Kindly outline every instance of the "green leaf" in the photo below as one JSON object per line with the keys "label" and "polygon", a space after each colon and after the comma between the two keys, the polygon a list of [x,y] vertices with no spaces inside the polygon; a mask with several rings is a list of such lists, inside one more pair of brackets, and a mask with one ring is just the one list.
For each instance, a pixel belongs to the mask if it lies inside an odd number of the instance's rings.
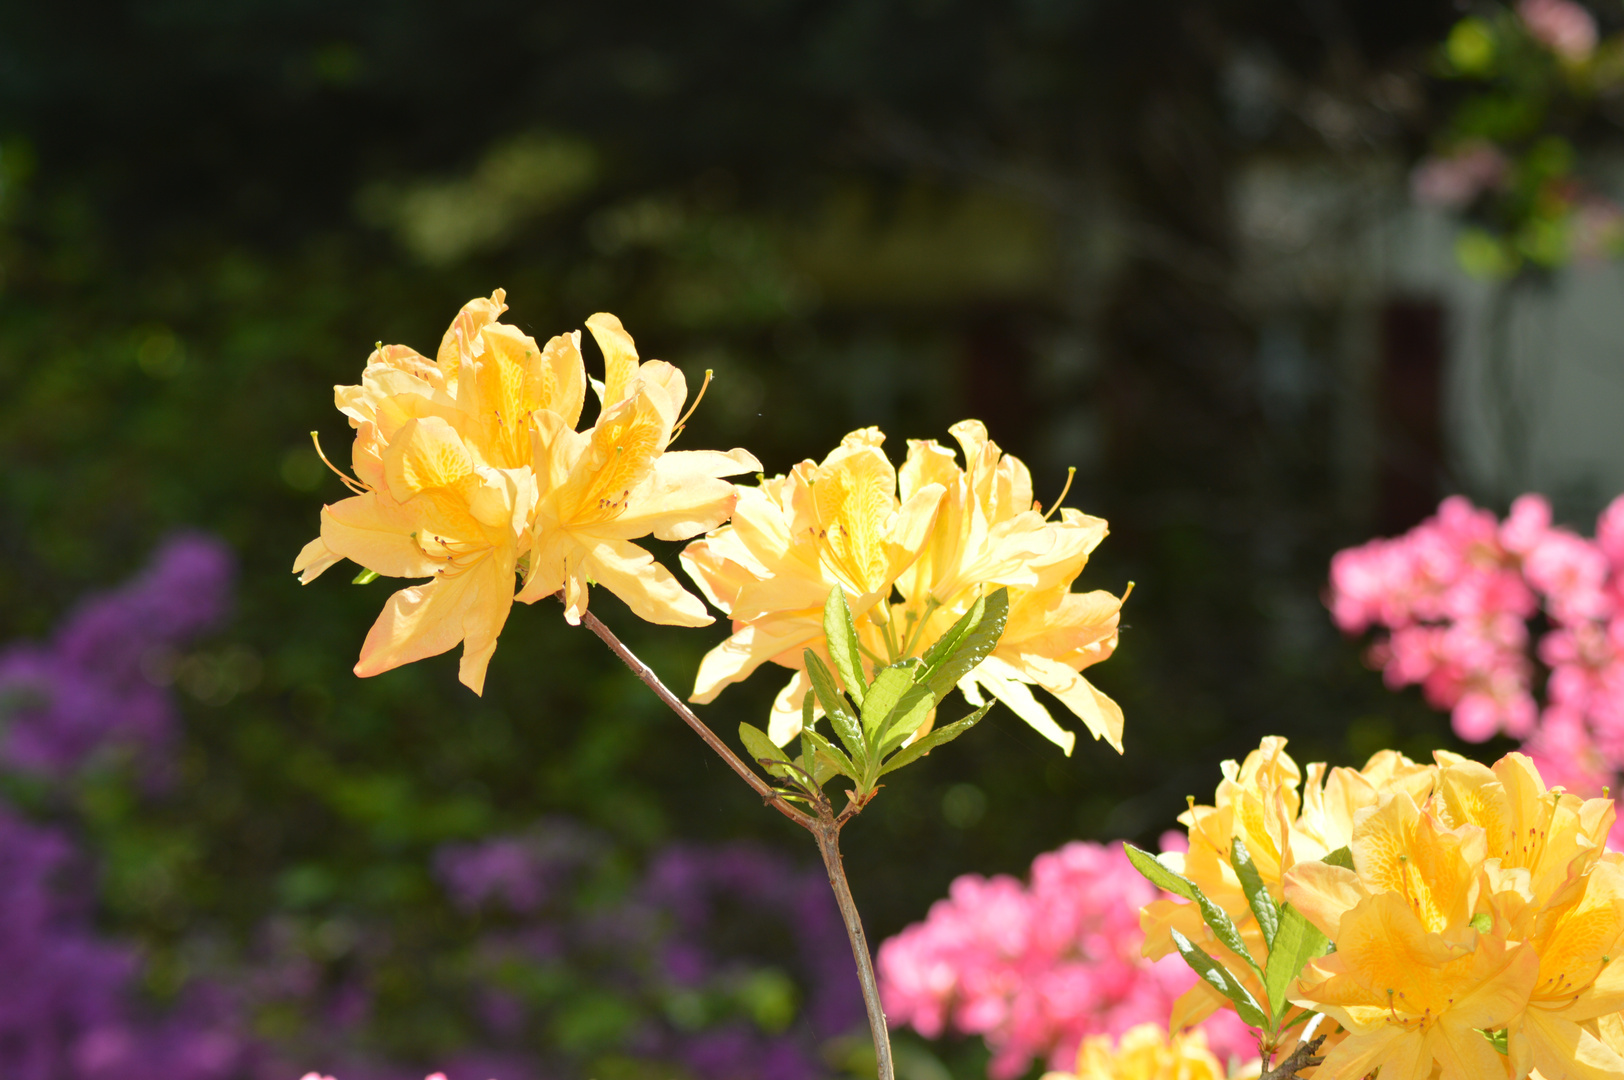
{"label": "green leaf", "polygon": [[881,729],[905,694],[915,687],[915,675],[920,661],[908,659],[878,671],[863,703],[862,712],[863,727],[872,748],[877,745]]}
{"label": "green leaf", "polygon": [[1350,847],[1344,846],[1329,853],[1321,860],[1328,865],[1335,866],[1350,870],[1355,869]]}
{"label": "green leaf", "polygon": [[860,773],[866,766],[867,755],[865,742],[861,725],[836,685],[833,676],[821,659],[809,649],[803,652],[804,661],[818,699],[835,732],[845,746]]}
{"label": "green leaf", "polygon": [[1194,884],[1169,868],[1156,857],[1130,843],[1124,842],[1123,849],[1133,866],[1145,877],[1158,887],[1192,902],[1199,891]]}
{"label": "green leaf", "polygon": [[970,608],[946,631],[937,640],[923,655],[923,662],[927,670],[934,670],[956,649],[966,635],[980,620],[985,609],[985,598],[977,598]]}
{"label": "green leaf", "polygon": [[1509,1056],[1509,1029],[1503,1028],[1498,1030],[1475,1029],[1488,1040],[1492,1047],[1501,1055]]}
{"label": "green leaf", "polygon": [[1150,854],[1128,843],[1124,843],[1124,849],[1136,869],[1156,885],[1196,903],[1204,921],[1223,945],[1248,965],[1261,977],[1264,971],[1251,955],[1234,923],[1223,909],[1211,900],[1192,882],[1171,870]]}
{"label": "green leaf", "polygon": [[1288,903],[1281,906],[1279,925],[1266,964],[1264,975],[1265,989],[1274,1017],[1283,1019],[1288,1005],[1285,996],[1307,962],[1325,954],[1328,938],[1292,905]]}
{"label": "green leaf", "polygon": [[1264,884],[1241,837],[1237,836],[1232,840],[1231,864],[1239,879],[1248,902],[1262,932],[1266,945],[1272,950],[1279,919],[1279,913],[1274,901]]}
{"label": "green leaf", "polygon": [[380,576],[377,572],[369,569],[362,569],[352,580],[352,584],[361,585],[369,584]]}
{"label": "green leaf", "polygon": [[[857,768],[846,754],[812,729],[807,728],[802,731],[802,736],[812,747],[816,762],[855,781],[859,778]],[[828,779],[828,775],[815,768],[814,775],[820,785]]]}
{"label": "green leaf", "polygon": [[953,740],[980,721],[994,703],[989,701],[964,718],[944,727],[935,729],[922,738],[904,748],[887,761],[879,774],[883,775],[910,763],[937,747]]}
{"label": "green leaf", "polygon": [[1470,925],[1481,933],[1488,933],[1492,931],[1494,922],[1493,915],[1487,912],[1481,912],[1472,916],[1469,921]]}
{"label": "green leaf", "polygon": [[[975,668],[995,649],[1007,623],[1008,613],[1008,589],[1001,587],[978,601],[925,656],[925,670],[918,681],[928,684],[938,703],[950,692],[961,678]],[[955,633],[962,624],[966,630],[955,637]],[[941,648],[950,638],[954,642],[945,649]],[[972,624],[967,622],[972,615],[977,616]]]}
{"label": "green leaf", "polygon": [[832,587],[824,607],[823,625],[829,653],[842,682],[855,703],[860,707],[864,706],[867,690],[855,624],[841,586]]}
{"label": "green leaf", "polygon": [[[783,749],[776,746],[764,731],[747,723],[741,723],[738,728],[741,741],[752,758],[771,775],[782,777],[789,777],[797,775],[786,765],[781,763],[789,760],[790,755]],[[769,761],[781,764],[768,764]]]}
{"label": "green leaf", "polygon": [[1233,1003],[1242,1020],[1250,1026],[1266,1030],[1270,1028],[1269,1019],[1247,989],[1225,968],[1219,964],[1208,954],[1175,929],[1169,932],[1176,947],[1189,966],[1203,979]]}
{"label": "green leaf", "polygon": [[901,700],[892,711],[890,719],[883,724],[878,740],[878,753],[882,756],[894,750],[924,723],[926,716],[938,703],[931,689],[926,684],[917,684],[906,692]]}

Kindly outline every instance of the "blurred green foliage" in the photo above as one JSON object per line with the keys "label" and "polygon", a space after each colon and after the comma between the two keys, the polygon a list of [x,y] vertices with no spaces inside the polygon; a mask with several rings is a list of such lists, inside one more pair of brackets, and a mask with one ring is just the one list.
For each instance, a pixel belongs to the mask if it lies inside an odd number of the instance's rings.
{"label": "blurred green foliage", "polygon": [[[1335,346],[1311,344],[1327,313],[1307,310],[1309,389],[1285,414],[1264,407],[1256,314],[1235,300],[1227,189],[1240,162],[1263,149],[1324,153],[1323,135],[1289,115],[1259,132],[1223,96],[1234,49],[1264,48],[1302,85],[1419,66],[1453,21],[1447,3],[1180,2],[1157,14],[1106,3],[841,2],[540,4],[165,2],[10,6],[0,14],[0,586],[0,631],[39,636],[75,597],[131,571],[163,532],[181,524],[216,530],[242,558],[240,608],[226,633],[184,661],[188,733],[178,782],[158,796],[116,775],[83,784],[81,813],[109,861],[102,896],[109,925],[149,942],[153,989],[166,992],[238,950],[271,918],[343,969],[351,928],[381,927],[393,947],[375,967],[376,1047],[427,1061],[466,1030],[441,991],[461,932],[429,877],[433,849],[565,811],[639,852],[669,837],[758,837],[792,851],[801,843],[591,638],[546,603],[514,612],[481,699],[456,684],[451,656],[359,681],[348,670],[390,584],[351,585],[337,572],[301,589],[287,568],[341,487],[314,457],[312,428],[336,460],[349,439],[329,388],[354,380],[375,340],[432,348],[461,302],[505,286],[515,322],[538,337],[576,327],[600,308],[619,313],[644,352],[717,379],[686,436],[690,446],[747,446],[774,472],[825,453],[847,429],[878,423],[901,449],[973,414],[1030,466],[1045,502],[1080,465],[1070,502],[1112,522],[1081,588],[1136,586],[1116,656],[1091,674],[1127,711],[1126,756],[1089,742],[1066,760],[1005,711],[893,781],[880,805],[847,830],[851,883],[876,942],[922,914],[956,873],[1022,871],[1035,853],[1076,837],[1152,839],[1262,733],[1286,733],[1302,759],[1355,760],[1384,745],[1423,755],[1450,736],[1414,695],[1390,696],[1330,626],[1318,599],[1331,551],[1370,536],[1370,516],[1340,479]],[[600,592],[601,615],[679,689],[723,632],[645,628]],[[762,720],[777,683],[763,676],[704,713],[719,732]],[[617,1021],[585,1000],[556,1038],[593,1041]],[[769,1028],[790,1008],[776,985],[747,992]],[[265,1032],[298,1042],[312,1020],[271,1011]]]}

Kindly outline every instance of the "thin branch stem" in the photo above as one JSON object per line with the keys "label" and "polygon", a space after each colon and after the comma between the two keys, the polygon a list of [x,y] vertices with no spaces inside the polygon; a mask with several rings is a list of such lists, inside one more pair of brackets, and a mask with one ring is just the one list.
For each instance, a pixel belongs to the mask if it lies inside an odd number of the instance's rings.
{"label": "thin branch stem", "polygon": [[721,739],[595,616],[586,611],[581,620],[673,711],[757,793],[764,802],[812,833],[818,845],[851,945],[875,1046],[879,1080],[895,1080],[889,1037],[871,958],[861,920],[848,885],[839,848],[839,833],[846,820],[861,809],[861,804],[852,804],[837,819],[826,796],[814,789],[810,794],[817,814],[815,818],[796,809],[743,762]]}
{"label": "thin branch stem", "polygon": [[792,806],[753,771],[674,693],[666,687],[656,674],[623,644],[617,636],[589,611],[582,614],[582,622],[595,634],[673,711],[769,805],[802,827],[816,832],[816,823],[807,815]]}
{"label": "thin branch stem", "polygon": [[860,917],[848,885],[839,848],[840,822],[833,817],[825,799],[819,807],[819,820],[813,831],[848,934],[857,968],[876,1053],[879,1080],[895,1080],[888,1030],[870,954]]}

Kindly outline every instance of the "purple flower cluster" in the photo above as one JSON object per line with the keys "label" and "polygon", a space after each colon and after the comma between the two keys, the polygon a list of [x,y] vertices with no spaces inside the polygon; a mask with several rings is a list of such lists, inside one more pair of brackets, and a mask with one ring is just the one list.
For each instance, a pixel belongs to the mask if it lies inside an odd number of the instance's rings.
{"label": "purple flower cluster", "polygon": [[[30,822],[0,806],[0,1075],[10,1080],[221,1080],[241,1074],[251,1050],[226,1002],[200,986],[164,1016],[149,1015],[138,1000],[139,953],[99,933],[93,919],[93,867],[79,855],[66,830]],[[156,650],[174,650],[221,617],[228,606],[233,569],[231,556],[216,540],[185,534],[168,542],[142,574],[119,590],[89,599],[65,621],[48,645],[18,645],[0,654],[0,706],[5,724],[0,766],[59,780],[111,747],[158,750],[173,737],[174,709],[168,691],[148,676]]]}
{"label": "purple flower cluster", "polygon": [[[645,1059],[675,1062],[710,1080],[811,1080],[825,1073],[818,1050],[822,1042],[862,1024],[863,1012],[843,929],[821,870],[803,869],[754,845],[673,845],[660,850],[625,899],[606,905],[571,905],[568,898],[574,880],[606,851],[603,839],[571,822],[552,818],[523,834],[445,847],[435,860],[443,885],[455,905],[470,913],[483,909],[520,917],[511,924],[489,930],[479,948],[494,969],[517,958],[596,972],[602,986],[649,1005],[623,1049]],[[749,1018],[737,1016],[692,1024],[671,1023],[661,1015],[673,1001],[726,993],[759,969],[760,957],[737,943],[752,932],[772,932],[793,946],[804,1002],[795,1012],[800,1022],[769,1031]],[[480,996],[486,1027],[500,1041],[524,1031],[530,1006],[494,986]]]}
{"label": "purple flower cluster", "polygon": [[234,571],[233,558],[221,542],[200,534],[180,534],[166,542],[143,572],[119,589],[89,598],[62,623],[48,644],[19,644],[0,652],[1,763],[11,768],[60,777],[71,773],[97,753],[122,746],[152,752],[173,738],[176,711],[167,684],[177,650],[222,618],[229,607]]}

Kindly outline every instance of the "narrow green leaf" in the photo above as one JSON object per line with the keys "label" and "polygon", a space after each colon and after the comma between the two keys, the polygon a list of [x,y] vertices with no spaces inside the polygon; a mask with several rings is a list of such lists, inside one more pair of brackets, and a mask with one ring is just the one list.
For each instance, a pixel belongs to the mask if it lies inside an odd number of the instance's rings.
{"label": "narrow green leaf", "polygon": [[1346,845],[1327,854],[1321,861],[1329,865],[1336,866],[1350,870],[1355,870],[1351,849]]}
{"label": "narrow green leaf", "polygon": [[1197,887],[1187,879],[1171,870],[1156,857],[1130,843],[1124,842],[1123,849],[1133,866],[1145,877],[1158,887],[1185,899],[1193,901],[1198,892]]}
{"label": "narrow green leaf", "polygon": [[1269,1019],[1244,985],[1207,953],[1176,930],[1171,930],[1171,936],[1175,946],[1190,967],[1205,981],[1216,989],[1234,1004],[1242,1020],[1250,1026],[1266,1030],[1270,1028]]}
{"label": "narrow green leaf", "polygon": [[920,661],[909,659],[883,669],[877,673],[862,706],[863,727],[871,749],[877,745],[881,731],[897,704],[907,692],[915,686],[915,671]]}
{"label": "narrow green leaf", "polygon": [[995,649],[1007,623],[1008,613],[1008,589],[1000,588],[978,600],[966,617],[981,608],[979,617],[949,650],[926,658],[927,671],[921,672],[920,681],[928,684],[938,703],[954,688],[959,680],[982,662]]}
{"label": "narrow green leaf", "polygon": [[1266,945],[1272,950],[1279,919],[1279,913],[1273,898],[1262,881],[1242,838],[1237,836],[1232,840],[1231,864],[1239,879],[1248,902],[1262,932]]}
{"label": "narrow green leaf", "polygon": [[978,598],[966,612],[946,631],[937,640],[923,655],[923,661],[926,673],[933,670],[956,649],[965,636],[980,620],[985,609],[985,598]]}
{"label": "narrow green leaf", "polygon": [[[802,737],[811,745],[817,762],[835,772],[854,780],[858,780],[858,770],[849,757],[842,751],[816,732],[809,728],[803,730]],[[820,785],[828,779],[827,775],[822,775],[815,770],[814,775]]]}
{"label": "narrow green leaf", "polygon": [[878,739],[878,753],[883,756],[894,750],[922,725],[930,711],[937,706],[937,700],[928,685],[916,684],[907,691],[893,709],[889,718],[882,726]]}
{"label": "narrow green leaf", "polygon": [[1476,1029],[1491,1045],[1498,1053],[1504,1056],[1509,1056],[1509,1029],[1502,1028],[1496,1030]]}
{"label": "narrow green leaf", "polygon": [[836,685],[833,676],[821,659],[809,649],[803,651],[803,657],[817,697],[835,732],[845,746],[860,773],[867,765],[867,753],[861,725]]}
{"label": "narrow green leaf", "polygon": [[1281,905],[1279,925],[1266,963],[1264,985],[1272,1013],[1277,1019],[1284,1017],[1288,1005],[1286,995],[1306,963],[1326,953],[1327,937],[1290,904]]}
{"label": "narrow green leaf", "polygon": [[867,690],[855,624],[841,586],[832,587],[824,607],[823,625],[829,653],[842,682],[854,702],[860,707],[864,706]]}
{"label": "narrow green leaf", "polygon": [[790,757],[787,751],[775,745],[764,731],[747,723],[741,723],[739,727],[740,739],[751,757],[770,774],[779,777],[792,777],[797,775],[784,764],[769,764],[768,762],[786,762]]}
{"label": "narrow green leaf", "polygon": [[377,572],[369,569],[362,569],[352,580],[352,584],[361,585],[369,584],[380,576]]}
{"label": "narrow green leaf", "polygon": [[1132,863],[1140,873],[1159,887],[1196,903],[1204,921],[1221,943],[1262,977],[1263,970],[1251,955],[1233,922],[1225,911],[1210,899],[1192,882],[1174,872],[1150,854],[1128,843],[1124,843],[1124,849]]}
{"label": "narrow green leaf", "polygon": [[881,776],[912,762],[937,747],[953,740],[980,721],[991,707],[993,703],[989,701],[964,718],[946,726],[935,729],[891,757],[881,770]]}
{"label": "narrow green leaf", "polygon": [[[820,788],[825,777],[820,777],[815,752],[810,741],[803,738],[801,745],[802,750],[800,762],[802,768],[814,777],[814,781]],[[802,703],[802,733],[811,731],[815,725],[814,706],[814,694],[810,691],[803,694]]]}

